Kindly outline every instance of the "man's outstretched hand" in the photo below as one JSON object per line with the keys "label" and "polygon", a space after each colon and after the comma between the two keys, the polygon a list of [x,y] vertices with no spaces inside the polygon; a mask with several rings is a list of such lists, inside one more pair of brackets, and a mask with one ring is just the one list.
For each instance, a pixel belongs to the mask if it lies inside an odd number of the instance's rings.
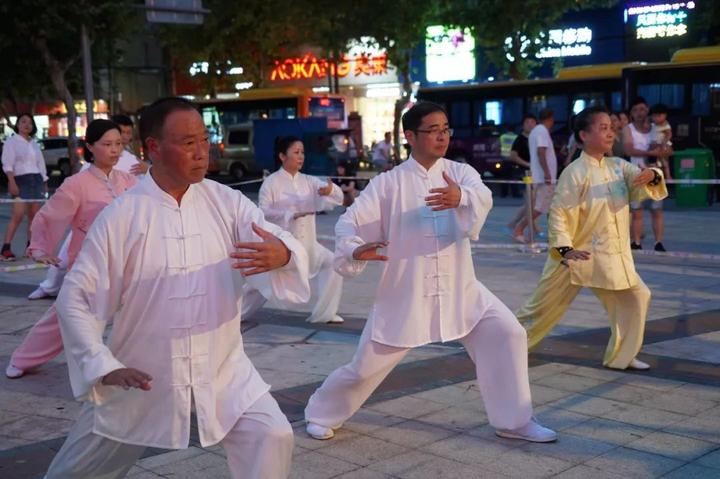
{"label": "man's outstretched hand", "polygon": [[377,252],[378,249],[385,248],[388,244],[388,242],[370,242],[372,243],[367,243],[355,249],[353,253],[353,259],[360,261],[388,261],[388,257]]}
{"label": "man's outstretched hand", "polygon": [[291,260],[291,252],[283,242],[275,236],[252,222],[252,230],[264,241],[260,242],[242,242],[234,244],[236,248],[250,251],[240,251],[231,253],[230,257],[234,259],[245,260],[234,263],[232,267],[236,269],[243,269],[242,276],[249,276],[266,272],[283,267]]}
{"label": "man's outstretched hand", "polygon": [[103,385],[112,386],[119,386],[126,390],[133,388],[141,389],[147,391],[151,390],[152,386],[151,385],[152,377],[148,374],[133,368],[122,368],[113,371],[104,376],[101,381]]}
{"label": "man's outstretched hand", "polygon": [[434,188],[429,191],[432,195],[425,197],[426,205],[434,211],[438,211],[455,208],[459,207],[462,191],[456,182],[450,178],[446,172],[441,173],[448,186],[443,188]]}

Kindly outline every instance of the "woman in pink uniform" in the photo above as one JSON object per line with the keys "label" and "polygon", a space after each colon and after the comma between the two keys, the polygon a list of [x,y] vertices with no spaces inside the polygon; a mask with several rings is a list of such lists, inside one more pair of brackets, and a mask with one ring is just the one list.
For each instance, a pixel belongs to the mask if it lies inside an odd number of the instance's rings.
{"label": "woman in pink uniform", "polygon": [[[123,150],[120,128],[110,120],[98,119],[89,124],[86,134],[86,145],[92,156],[90,168],[68,178],[36,215],[31,226],[32,235],[29,250],[35,260],[47,264],[56,265],[60,260],[53,255],[69,226],[73,232],[68,254],[68,270],[72,267],[87,232],[98,214],[119,195],[134,185],[137,180],[133,175],[113,169]],[[19,378],[27,371],[38,367],[51,360],[61,352],[63,347],[54,303],[28,334],[21,345],[14,351],[6,370],[6,377]]]}

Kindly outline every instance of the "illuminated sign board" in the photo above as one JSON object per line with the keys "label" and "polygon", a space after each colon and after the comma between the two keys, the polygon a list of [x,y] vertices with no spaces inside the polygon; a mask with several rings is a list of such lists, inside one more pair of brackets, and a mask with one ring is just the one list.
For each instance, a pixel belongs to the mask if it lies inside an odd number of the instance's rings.
{"label": "illuminated sign board", "polygon": [[440,25],[427,27],[425,44],[426,50],[426,78],[428,82],[440,83],[448,81],[466,81],[473,80],[476,75],[475,40],[469,29],[451,28]]}
{"label": "illuminated sign board", "polygon": [[300,57],[275,60],[273,69],[270,74],[270,81],[285,81],[315,79],[323,79],[336,74],[339,78],[384,75],[388,73],[387,53],[372,54],[366,53],[356,54],[355,56],[343,55],[337,64],[324,58],[319,58],[311,53],[307,53]]}
{"label": "illuminated sign board", "polygon": [[[193,62],[190,66],[188,70],[191,77],[201,74],[208,74],[210,70],[210,64],[206,61],[201,61],[197,62]],[[223,67],[222,69],[217,67],[216,66],[215,73],[220,76],[223,72],[227,75],[239,75],[243,74],[244,70],[242,67],[232,67],[229,60],[225,63],[228,65],[227,68]]]}
{"label": "illuminated sign board", "polygon": [[547,35],[549,42],[548,46],[541,49],[536,56],[539,58],[553,58],[566,57],[587,56],[592,54],[592,48],[591,44],[593,37],[593,32],[591,28],[585,26],[578,28],[567,28],[550,30]]}
{"label": "illuminated sign board", "polygon": [[688,32],[688,16],[690,11],[695,9],[696,5],[695,1],[681,2],[647,2],[628,5],[624,11],[624,22],[632,27],[635,39],[642,40],[685,36]]}

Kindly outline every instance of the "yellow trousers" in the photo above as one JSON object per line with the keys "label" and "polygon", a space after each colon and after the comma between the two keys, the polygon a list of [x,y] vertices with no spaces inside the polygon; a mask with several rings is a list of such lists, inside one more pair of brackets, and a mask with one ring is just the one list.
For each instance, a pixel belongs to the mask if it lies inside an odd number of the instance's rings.
{"label": "yellow trousers", "polygon": [[[639,277],[637,286],[623,290],[612,290],[597,288],[591,288],[603,305],[609,316],[611,336],[604,355],[603,366],[616,369],[626,369],[641,349],[644,333],[644,328],[651,295],[650,291]],[[531,298],[516,314],[519,321],[525,325],[528,333],[528,348],[532,349],[554,328],[583,287],[571,284],[569,268],[553,261],[548,261],[538,284]]]}

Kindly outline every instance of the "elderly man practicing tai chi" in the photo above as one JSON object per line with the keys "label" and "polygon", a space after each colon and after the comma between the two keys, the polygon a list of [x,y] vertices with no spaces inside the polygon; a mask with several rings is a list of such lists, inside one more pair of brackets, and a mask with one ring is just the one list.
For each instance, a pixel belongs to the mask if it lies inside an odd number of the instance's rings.
{"label": "elderly man practicing tai chi", "polygon": [[[382,381],[412,348],[434,342],[461,341],[476,367],[477,379],[490,423],[500,436],[538,442],[554,442],[557,433],[538,424],[533,418],[529,384],[526,334],[510,310],[475,278],[469,240],[476,239],[492,205],[491,193],[471,166],[444,159],[452,132],[444,108],[429,102],[421,102],[412,107],[402,118],[404,133],[412,148],[412,156],[399,166],[374,178],[338,222],[336,229],[335,269],[345,276],[360,275],[368,261],[386,261],[385,267],[377,289],[377,296],[354,357],[350,363],[334,371],[311,397],[305,412],[308,434],[317,439],[329,439],[339,427],[356,412]],[[386,248],[387,256],[377,253],[379,248]]]}
{"label": "elderly man practicing tai chi", "polygon": [[[144,111],[140,124],[141,137],[154,165],[140,183],[110,205],[95,220],[60,293],[57,307],[74,396],[86,402],[66,441],[51,464],[46,478],[122,478],[147,447],[187,448],[190,437],[191,409],[195,410],[202,447],[220,443],[224,446],[233,478],[287,478],[293,445],[293,430],[244,351],[240,331],[243,283],[250,280],[262,294],[297,303],[309,300],[308,259],[303,247],[287,232],[265,221],[260,210],[242,194],[205,178],[209,153],[208,135],[203,120],[190,102],[172,97],[155,102]],[[112,318],[113,330],[107,345],[102,342],[103,329]]]}

